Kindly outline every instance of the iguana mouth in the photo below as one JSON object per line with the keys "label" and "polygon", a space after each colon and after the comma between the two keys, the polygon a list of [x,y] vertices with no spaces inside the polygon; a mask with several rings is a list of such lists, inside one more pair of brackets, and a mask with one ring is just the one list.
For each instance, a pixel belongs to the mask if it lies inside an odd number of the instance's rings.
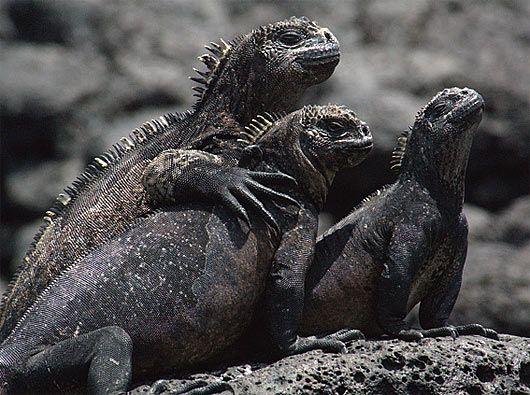
{"label": "iguana mouth", "polygon": [[466,95],[462,100],[460,104],[447,115],[448,119],[454,122],[460,122],[469,121],[473,122],[477,117],[477,122],[484,108],[484,101],[481,95],[475,91],[470,89],[463,89],[462,93]]}
{"label": "iguana mouth", "polygon": [[371,149],[373,146],[373,140],[371,136],[365,136],[361,138],[357,137],[346,138],[338,140],[334,143],[343,145],[345,150],[358,151],[356,150],[362,151]]}
{"label": "iguana mouth", "polygon": [[333,63],[338,64],[340,57],[340,53],[338,45],[327,45],[323,48],[316,48],[306,51],[297,58],[297,60],[302,66],[307,67],[326,65]]}
{"label": "iguana mouth", "polygon": [[346,140],[342,141],[345,146],[346,151],[347,150],[358,151],[371,150],[373,146],[373,142],[371,141],[367,141],[349,140]]}

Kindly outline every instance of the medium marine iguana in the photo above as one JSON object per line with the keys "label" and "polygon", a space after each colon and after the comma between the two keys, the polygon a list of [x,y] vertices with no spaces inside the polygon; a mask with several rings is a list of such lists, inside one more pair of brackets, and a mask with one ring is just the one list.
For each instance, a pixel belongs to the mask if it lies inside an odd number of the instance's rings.
{"label": "medium marine iguana", "polygon": [[[481,120],[484,104],[482,97],[472,89],[450,88],[438,93],[418,115],[411,130],[399,138],[399,144],[393,155],[392,167],[399,170],[398,180],[365,200],[357,209],[326,232],[317,243],[314,262],[308,272],[301,333],[307,334],[338,330],[345,327],[358,329],[371,336],[389,334],[408,340],[447,335],[476,334],[496,338],[496,333],[477,324],[454,327],[447,326],[447,322],[459,292],[467,249],[467,224],[463,209],[465,175],[469,153],[474,134]],[[411,329],[404,321],[406,315],[418,302],[420,323],[424,330]]]}
{"label": "medium marine iguana", "polygon": [[[233,343],[250,323],[253,312],[270,275],[271,318],[280,322],[272,327],[280,347],[289,354],[316,348],[339,349],[344,345],[335,340],[297,338],[295,317],[299,319],[302,309],[305,269],[311,261],[316,235],[317,215],[335,172],[346,166],[353,166],[365,158],[373,145],[368,128],[351,111],[339,106],[309,106],[268,124],[257,136],[252,151],[261,150],[262,158],[252,170],[274,173],[282,172],[296,179],[299,185],[288,192],[301,205],[293,210],[277,207],[271,199],[264,202],[270,211],[280,215],[281,237],[267,226],[262,216],[253,216],[251,231],[243,232],[238,221],[223,204],[192,203],[158,211],[138,220],[126,231],[70,265],[39,296],[0,347],[0,382],[7,382],[15,388],[26,385],[69,390],[61,386],[64,381],[88,378],[89,389],[95,393],[113,393],[126,391],[133,370],[138,375],[160,372],[169,366],[183,369],[207,360]],[[290,309],[276,309],[277,304],[287,305]]]}
{"label": "medium marine iguana", "polygon": [[[182,114],[169,114],[146,123],[114,146],[112,150],[97,158],[59,198],[55,206],[47,212],[44,221],[23,261],[20,271],[8,289],[0,308],[0,341],[6,338],[25,312],[35,301],[43,290],[71,263],[120,233],[135,219],[150,214],[163,203],[145,193],[141,180],[146,167],[165,160],[172,155],[166,151],[189,146],[212,151],[222,142],[227,144],[245,136],[243,126],[259,113],[291,110],[306,88],[325,80],[331,75],[339,60],[339,45],[330,31],[305,18],[294,18],[261,27],[227,44],[221,40],[221,45],[213,43],[207,48],[217,56],[205,55],[199,58],[207,65],[207,72],[197,71],[202,77],[193,79],[205,86],[196,88],[199,98],[192,111]],[[212,164],[217,174],[224,173],[219,184],[211,184],[211,198],[225,201],[241,216],[245,217],[239,201],[261,208],[253,193],[275,193],[264,185],[284,184],[288,178],[247,172],[243,169]],[[163,184],[178,175],[160,173]],[[156,186],[160,183],[150,177],[150,182]],[[265,212],[266,216],[274,226],[273,218]]]}

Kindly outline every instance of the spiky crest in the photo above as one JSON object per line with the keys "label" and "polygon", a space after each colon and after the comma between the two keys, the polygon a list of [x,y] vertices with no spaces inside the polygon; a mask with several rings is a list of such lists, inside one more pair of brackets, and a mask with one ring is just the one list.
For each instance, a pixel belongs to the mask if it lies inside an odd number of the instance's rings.
{"label": "spiky crest", "polygon": [[201,71],[195,68],[192,69],[200,76],[198,77],[189,77],[189,79],[201,85],[195,86],[191,89],[197,92],[192,95],[198,98],[193,107],[194,110],[198,109],[204,101],[206,96],[214,81],[218,79],[221,72],[228,59],[233,48],[242,40],[243,36],[239,36],[228,42],[227,42],[221,38],[220,43],[212,42],[204,47],[210,52],[197,57],[198,59],[205,64],[206,70]]}
{"label": "spiky crest", "polygon": [[35,235],[31,244],[24,258],[24,262],[29,262],[30,256],[35,250],[41,238],[47,229],[79,195],[84,190],[88,188],[94,181],[98,179],[123,157],[126,153],[142,145],[144,145],[155,136],[165,131],[170,127],[181,121],[190,115],[190,111],[183,113],[169,113],[147,122],[132,131],[128,137],[122,137],[119,142],[115,143],[110,150],[95,158],[77,178],[69,186],[64,189],[64,192],[59,194],[54,205],[48,210],[45,213],[42,224]]}
{"label": "spiky crest", "polygon": [[371,193],[367,196],[362,199],[360,203],[359,203],[351,210],[350,214],[362,208],[368,204],[375,198],[379,196],[389,188],[393,185],[391,184],[387,184]]}
{"label": "spiky crest", "polygon": [[403,158],[405,154],[408,139],[412,131],[412,127],[409,127],[409,130],[403,131],[400,135],[397,140],[397,144],[393,150],[390,162],[390,169],[396,173],[399,173],[401,169]]}
{"label": "spiky crest", "polygon": [[247,126],[245,126],[245,130],[244,134],[248,139],[250,143],[254,143],[270,129],[276,121],[277,121],[287,115],[285,112],[280,112],[276,113],[264,113],[263,115],[259,115],[255,118],[251,120]]}

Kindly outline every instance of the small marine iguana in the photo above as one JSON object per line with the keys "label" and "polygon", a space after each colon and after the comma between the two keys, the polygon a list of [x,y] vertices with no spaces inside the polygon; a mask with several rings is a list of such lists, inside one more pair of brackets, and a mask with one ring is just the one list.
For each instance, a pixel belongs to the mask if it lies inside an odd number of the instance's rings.
{"label": "small marine iguana", "polygon": [[[164,203],[157,200],[159,193],[147,194],[141,182],[146,167],[157,168],[157,163],[165,164],[171,157],[171,149],[191,147],[215,152],[221,143],[226,150],[226,145],[246,136],[242,127],[258,114],[265,112],[290,111],[306,88],[325,80],[331,75],[339,59],[339,45],[330,31],[305,18],[294,18],[261,27],[230,42],[212,43],[208,49],[216,56],[204,55],[200,59],[207,65],[207,72],[197,71],[201,78],[192,78],[205,86],[194,88],[198,93],[199,99],[193,110],[184,114],[169,114],[146,123],[93,162],[58,198],[56,205],[47,212],[44,221],[23,261],[21,268],[4,297],[0,309],[0,342],[5,339],[43,290],[69,265],[120,233],[134,220],[152,213]],[[241,216],[246,218],[239,202],[262,208],[254,193],[274,194],[273,190],[263,185],[283,185],[289,178],[248,172],[240,168],[223,166],[210,163],[212,170],[225,176],[210,179],[210,198],[224,201]],[[150,191],[159,191],[179,175],[168,168],[169,174],[159,172],[160,182],[150,176]],[[269,212],[263,212],[265,216],[275,225]],[[173,198],[164,193],[166,201]]]}
{"label": "small marine iguana", "polygon": [[11,389],[34,387],[70,390],[69,384],[76,380],[85,381],[88,373],[88,388],[95,393],[115,393],[127,390],[132,371],[138,376],[155,372],[159,374],[169,366],[184,369],[207,360],[235,342],[251,321],[253,312],[269,278],[270,318],[279,322],[272,325],[273,335],[284,353],[295,353],[317,348],[339,350],[344,346],[340,341],[296,337],[297,322],[302,312],[305,270],[312,259],[318,213],[335,172],[343,167],[355,165],[365,158],[372,146],[371,136],[366,126],[350,111],[338,105],[305,107],[280,119],[268,122],[256,137],[255,144],[249,148],[253,157],[255,150],[262,150],[262,158],[252,169],[261,172],[284,173],[298,180],[298,186],[288,192],[299,204],[294,210],[277,207],[271,198],[263,203],[280,218],[281,235],[271,231],[261,215],[251,217],[252,227],[248,232],[242,231],[239,222],[223,204],[191,203],[161,210],[139,219],[126,231],[70,265],[42,292],[0,347],[0,382],[8,383]]}
{"label": "small marine iguana", "polygon": [[[399,139],[399,144],[393,155],[392,167],[400,171],[398,180],[369,197],[355,210],[325,233],[317,243],[314,263],[308,271],[301,333],[307,334],[338,330],[345,327],[358,329],[371,336],[386,334],[394,335],[406,340],[415,340],[425,337],[466,334],[476,334],[496,338],[496,333],[477,324],[449,327],[447,322],[459,292],[467,249],[467,224],[463,209],[465,175],[469,153],[474,134],[481,120],[484,103],[482,97],[472,89],[451,88],[438,93],[418,115],[412,128]],[[406,315],[418,302],[420,323],[424,330],[411,329],[404,321]]]}

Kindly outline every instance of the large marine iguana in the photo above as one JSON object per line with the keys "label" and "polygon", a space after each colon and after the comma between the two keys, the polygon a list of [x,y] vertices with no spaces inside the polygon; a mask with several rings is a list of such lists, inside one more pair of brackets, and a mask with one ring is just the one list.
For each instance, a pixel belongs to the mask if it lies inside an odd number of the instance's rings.
{"label": "large marine iguana", "polygon": [[133,370],[138,375],[161,372],[170,365],[182,369],[207,360],[233,343],[250,323],[254,309],[270,277],[269,295],[273,333],[284,352],[293,353],[318,348],[338,350],[344,345],[337,340],[300,338],[296,336],[297,322],[302,312],[305,270],[312,259],[318,213],[336,170],[356,164],[366,157],[372,146],[370,131],[352,112],[341,106],[307,106],[278,120],[268,122],[257,136],[251,154],[260,149],[263,158],[252,169],[261,172],[284,173],[298,180],[298,186],[290,189],[289,195],[299,203],[293,210],[277,207],[271,198],[263,202],[280,219],[281,235],[271,230],[261,215],[251,216],[252,228],[247,232],[243,232],[237,218],[222,204],[191,203],[161,210],[135,221],[128,230],[68,266],[39,296],[0,347],[0,380],[11,384],[11,388],[22,389],[26,385],[69,390],[61,386],[64,381],[88,378],[89,389],[97,394],[126,391]]}
{"label": "large marine iguana", "polygon": [[[207,65],[207,72],[198,71],[201,77],[193,79],[204,85],[196,88],[199,98],[192,111],[184,114],[169,114],[146,123],[114,146],[112,150],[97,158],[59,198],[56,205],[47,212],[44,221],[23,261],[20,271],[8,289],[0,308],[0,341],[8,335],[22,316],[54,278],[73,262],[121,232],[134,220],[153,212],[159,205],[157,197],[146,194],[141,182],[144,170],[148,165],[165,160],[172,155],[167,150],[192,146],[194,139],[200,139],[202,146],[197,148],[214,151],[220,142],[234,141],[245,136],[243,126],[259,113],[291,110],[305,89],[326,79],[331,75],[339,59],[338,42],[330,31],[305,18],[294,18],[261,27],[229,43],[213,44],[207,48],[217,56],[205,55],[199,58]],[[218,166],[215,170],[224,174],[217,185],[212,185],[210,198],[226,201],[239,215],[245,217],[239,201],[261,208],[253,193],[275,193],[261,184],[276,185],[287,181],[281,175],[264,177],[235,167]],[[160,177],[165,181],[173,176],[162,173]],[[263,213],[274,224],[271,215]]]}
{"label": "large marine iguana", "polygon": [[[318,241],[314,263],[308,271],[304,309],[301,331],[306,334],[338,330],[345,327],[356,328],[371,336],[389,334],[408,340],[444,335],[475,334],[496,338],[496,333],[477,324],[454,327],[446,326],[459,292],[467,249],[467,224],[463,209],[465,175],[471,143],[481,118],[484,104],[481,96],[472,89],[450,88],[439,93],[418,114],[412,129],[399,138],[398,146],[393,155],[392,167],[400,172],[398,180],[365,200],[357,209],[326,232]],[[423,330],[411,329],[404,321],[406,314],[419,303],[419,319]]]}

